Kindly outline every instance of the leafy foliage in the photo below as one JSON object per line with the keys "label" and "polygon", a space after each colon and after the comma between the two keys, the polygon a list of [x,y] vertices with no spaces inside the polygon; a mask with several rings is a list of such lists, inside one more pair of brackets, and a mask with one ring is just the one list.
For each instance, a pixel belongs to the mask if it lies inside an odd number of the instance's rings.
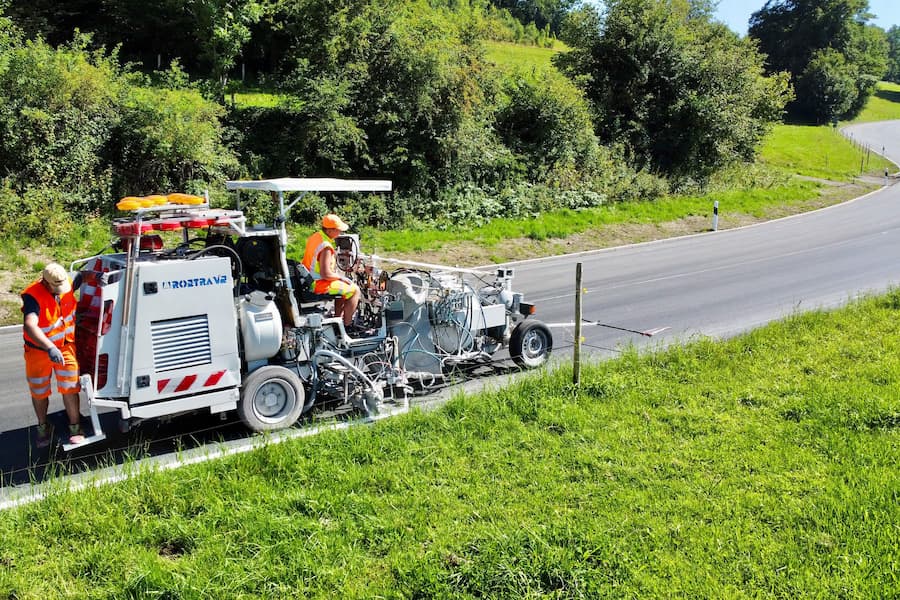
{"label": "leafy foliage", "polygon": [[52,0],[36,0],[26,3],[15,2],[9,9],[9,14],[24,27],[30,37],[43,37],[53,44],[65,43],[72,39],[73,31],[80,29],[92,33],[100,44],[110,47],[121,45],[122,55],[154,67],[158,58],[165,57],[167,62],[177,58],[191,70],[204,73],[217,87],[219,94],[227,74],[251,37],[252,28],[265,14],[266,2],[258,0],[164,0],[157,2],[146,2],[142,0],[70,0],[61,4]]}
{"label": "leafy foliage", "polygon": [[756,147],[772,123],[778,120],[790,92],[784,76],[763,77],[761,57],[750,42],[741,39],[721,25],[712,23],[706,13],[695,11],[689,2],[650,0],[611,0],[603,17],[586,10],[570,23],[564,37],[575,50],[557,57],[557,65],[584,89],[595,110],[597,132],[608,144],[623,143],[633,165],[684,178],[704,179],[727,164],[752,158]]}
{"label": "leafy foliage", "polygon": [[507,10],[524,24],[532,23],[540,29],[548,26],[553,33],[558,33],[569,11],[577,2],[576,0],[490,0],[493,5]]}
{"label": "leafy foliage", "polygon": [[886,33],[886,38],[888,46],[888,69],[884,79],[895,83],[900,82],[900,27],[894,25],[889,28]]}
{"label": "leafy foliage", "polygon": [[589,107],[577,89],[561,75],[551,70],[528,73],[520,71],[512,73],[502,82],[505,100],[498,113],[495,127],[505,144],[520,158],[519,162],[527,169],[528,180],[535,182],[547,181],[564,188],[571,188],[583,183],[582,179],[598,173],[601,166],[601,151],[592,127]]}
{"label": "leafy foliage", "polygon": [[[62,6],[45,0],[6,6],[11,19],[0,20],[0,101],[0,153],[5,189],[24,195],[29,190],[56,190],[65,208],[96,213],[118,195],[181,189],[196,191],[237,172],[253,177],[342,175],[391,177],[400,191],[390,203],[350,200],[343,209],[361,224],[396,227],[426,221],[441,225],[597,205],[606,201],[653,198],[667,190],[670,176],[680,189],[695,189],[728,164],[751,159],[770,123],[778,119],[790,93],[785,76],[762,77],[762,59],[753,45],[711,22],[713,3],[708,0],[612,0],[602,14],[568,0],[491,1],[487,0],[167,0],[148,4],[139,0],[73,0]],[[866,29],[855,32],[854,57],[823,52],[797,86],[829,92],[830,113],[853,109],[868,81],[846,66],[872,60],[880,38]],[[546,45],[559,33],[574,48],[557,60],[570,79],[547,67],[498,67],[486,57],[484,39],[512,39]],[[239,86],[223,86],[239,62],[253,69],[267,100],[253,108],[233,106]],[[313,218],[319,204],[294,213]],[[134,69],[150,67],[152,74],[138,77]],[[223,91],[232,92],[232,107],[224,104]],[[121,65],[137,59],[143,67]],[[75,35],[76,26],[91,34]]]}
{"label": "leafy foliage", "polygon": [[152,89],[136,86],[130,88],[127,97],[120,108],[121,119],[109,142],[106,153],[110,162],[115,164],[114,189],[133,194],[144,194],[162,190],[172,191],[180,189],[199,193],[211,181],[221,181],[229,174],[237,173],[239,168],[233,156],[222,148],[223,129],[220,120],[225,111],[220,105],[206,101],[197,90],[170,90]]}
{"label": "leafy foliage", "polygon": [[457,194],[467,206],[473,197],[482,198],[484,207],[468,207],[483,218],[493,213],[490,200],[525,182],[562,188],[598,184],[603,157],[592,129],[589,110],[579,91],[550,68],[530,73],[500,71],[484,59],[484,49],[473,33],[479,25],[478,12],[456,13],[437,10],[428,3],[391,0],[363,3],[335,0],[309,0],[301,6],[283,5],[277,16],[298,57],[290,77],[284,82],[285,102],[277,108],[234,111],[229,119],[240,132],[240,154],[258,166],[262,173],[388,175],[414,200],[406,209],[361,211],[372,225],[392,218],[395,226],[410,218],[419,220],[427,215],[447,216],[448,197]]}
{"label": "leafy foliage", "polygon": [[788,107],[795,116],[819,123],[851,118],[859,114],[878,81],[887,71],[888,47],[883,30],[866,24],[870,17],[867,0],[769,0],[762,9],[752,14],[748,36],[757,40],[761,51],[768,55],[767,68],[770,72],[789,71],[797,92],[796,101]]}
{"label": "leafy foliage", "polygon": [[[47,196],[44,206],[35,204],[23,213],[24,230],[41,233],[40,223],[50,224],[43,209],[83,215],[109,210],[115,197],[128,194],[186,188],[193,179],[208,180],[236,170],[237,166],[223,145],[219,106],[207,102],[195,91],[147,91],[137,86],[128,71],[119,66],[117,54],[88,50],[89,36],[80,36],[71,44],[55,49],[42,40],[23,41],[8,27],[0,53],[0,173],[5,189],[14,191],[27,200],[32,193]],[[33,228],[26,223],[29,213],[35,217]]]}
{"label": "leafy foliage", "polygon": [[10,48],[3,56],[0,66],[0,164],[3,170],[0,175],[18,189],[52,186],[66,189],[83,209],[110,195],[110,172],[101,157],[103,148],[117,124],[118,115],[116,109],[124,93],[115,56],[86,52],[82,46],[74,45],[56,50],[39,40]]}

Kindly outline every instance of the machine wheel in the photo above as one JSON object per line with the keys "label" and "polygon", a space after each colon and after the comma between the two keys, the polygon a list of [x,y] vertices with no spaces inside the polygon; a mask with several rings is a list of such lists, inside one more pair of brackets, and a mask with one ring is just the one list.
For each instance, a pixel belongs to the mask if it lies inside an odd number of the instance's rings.
{"label": "machine wheel", "polygon": [[521,367],[528,368],[535,368],[541,366],[548,360],[552,347],[552,335],[550,329],[542,322],[535,320],[527,320],[520,323],[512,332],[509,347],[510,355],[514,362]]}
{"label": "machine wheel", "polygon": [[294,372],[284,367],[276,366],[264,366],[249,375],[243,383],[240,402],[238,406],[238,414],[247,427],[256,432],[280,429],[293,425],[300,416],[304,404],[305,396],[303,384]]}

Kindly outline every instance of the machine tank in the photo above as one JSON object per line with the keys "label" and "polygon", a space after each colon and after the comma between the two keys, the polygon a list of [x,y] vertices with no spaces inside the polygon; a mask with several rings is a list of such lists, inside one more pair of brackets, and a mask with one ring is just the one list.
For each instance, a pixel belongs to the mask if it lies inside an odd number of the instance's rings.
{"label": "machine tank", "polygon": [[280,313],[272,297],[261,291],[254,291],[241,297],[239,303],[240,326],[244,349],[244,359],[248,362],[270,358],[280,350],[282,343],[282,323]]}

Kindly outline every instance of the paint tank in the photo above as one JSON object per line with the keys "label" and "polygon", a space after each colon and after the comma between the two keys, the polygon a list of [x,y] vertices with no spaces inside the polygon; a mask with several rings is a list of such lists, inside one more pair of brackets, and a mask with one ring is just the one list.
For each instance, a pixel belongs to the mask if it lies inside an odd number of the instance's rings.
{"label": "paint tank", "polygon": [[282,343],[282,326],[280,313],[272,298],[262,291],[255,291],[242,297],[240,301],[240,323],[244,349],[244,360],[248,362],[270,358],[278,352]]}

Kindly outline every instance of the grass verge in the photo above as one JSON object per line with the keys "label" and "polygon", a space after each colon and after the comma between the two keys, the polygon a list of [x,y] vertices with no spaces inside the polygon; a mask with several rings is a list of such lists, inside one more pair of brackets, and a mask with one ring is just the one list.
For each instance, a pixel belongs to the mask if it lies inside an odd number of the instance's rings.
{"label": "grass verge", "polygon": [[[673,196],[650,202],[615,203],[595,208],[576,210],[561,210],[541,214],[539,218],[525,219],[494,219],[488,224],[477,227],[461,227],[444,230],[429,229],[396,231],[366,230],[363,236],[368,247],[407,254],[418,253],[467,240],[485,248],[493,248],[510,239],[525,238],[532,240],[543,240],[566,237],[607,226],[626,224],[655,224],[698,216],[705,218],[712,214],[713,201],[719,201],[721,208],[731,212],[763,217],[771,204],[790,205],[799,203],[816,194],[817,183],[806,181],[797,181],[789,184],[773,188],[729,191],[696,196]],[[508,260],[522,257],[510,256],[503,259]]]}
{"label": "grass verge", "polygon": [[874,153],[860,149],[834,128],[823,126],[779,125],[773,129],[760,150],[760,160],[768,166],[787,173],[833,181],[847,182],[863,174],[882,174],[887,166],[893,173],[897,169],[891,162]]}
{"label": "grass verge", "polygon": [[896,468],[900,453],[900,290],[835,311],[802,314],[723,343],[704,340],[644,356],[634,352],[583,370],[580,391],[572,390],[568,369],[540,373],[499,392],[457,398],[433,413],[414,413],[377,424],[275,445],[241,456],[166,473],[148,473],[121,484],[75,494],[60,491],[43,502],[0,514],[0,597],[167,597],[171,598],[356,597],[892,597],[900,590],[900,472]]}

